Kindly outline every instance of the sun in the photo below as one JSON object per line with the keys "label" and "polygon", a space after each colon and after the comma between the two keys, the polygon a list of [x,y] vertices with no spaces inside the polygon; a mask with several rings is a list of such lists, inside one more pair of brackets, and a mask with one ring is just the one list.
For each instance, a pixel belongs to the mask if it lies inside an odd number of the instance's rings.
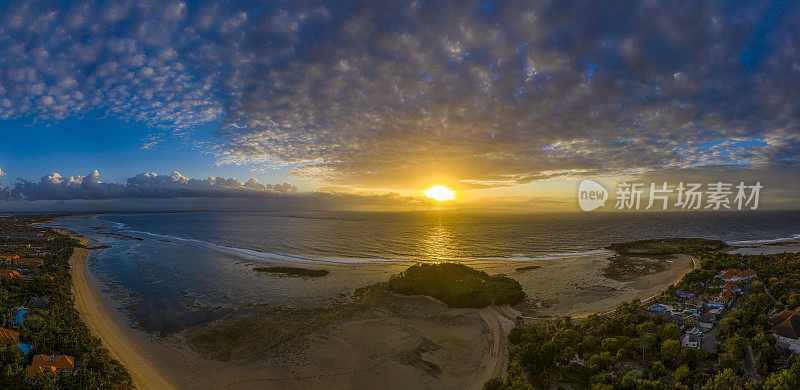
{"label": "sun", "polygon": [[433,199],[439,202],[445,202],[450,201],[454,199],[454,192],[446,187],[441,185],[437,185],[428,189],[424,193],[426,197]]}

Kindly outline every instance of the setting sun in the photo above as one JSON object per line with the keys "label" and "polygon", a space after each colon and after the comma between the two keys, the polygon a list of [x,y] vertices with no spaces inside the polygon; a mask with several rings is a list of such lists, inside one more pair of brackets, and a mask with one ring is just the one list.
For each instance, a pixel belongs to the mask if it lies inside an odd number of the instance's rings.
{"label": "setting sun", "polygon": [[454,199],[454,192],[446,187],[441,185],[432,187],[424,192],[425,196],[440,202],[450,201]]}

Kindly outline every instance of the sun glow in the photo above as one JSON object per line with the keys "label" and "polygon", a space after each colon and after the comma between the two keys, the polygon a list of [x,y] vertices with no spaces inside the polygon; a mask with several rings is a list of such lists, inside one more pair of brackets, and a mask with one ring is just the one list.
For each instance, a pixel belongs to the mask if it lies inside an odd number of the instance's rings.
{"label": "sun glow", "polygon": [[450,201],[454,199],[454,192],[446,187],[441,185],[437,185],[425,191],[424,193],[426,197],[433,199],[439,202],[445,202]]}

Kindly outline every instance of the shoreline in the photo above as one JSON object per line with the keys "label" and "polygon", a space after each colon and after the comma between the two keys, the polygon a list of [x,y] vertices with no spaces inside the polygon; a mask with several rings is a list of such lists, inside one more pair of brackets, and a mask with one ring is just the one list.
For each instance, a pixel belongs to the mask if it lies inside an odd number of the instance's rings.
{"label": "shoreline", "polygon": [[[375,323],[368,326],[352,321],[325,332],[332,337],[332,351],[322,347],[313,349],[313,359],[324,365],[318,366],[307,361],[302,366],[272,358],[263,361],[240,364],[232,364],[203,358],[188,346],[181,335],[167,339],[153,340],[129,327],[89,271],[87,263],[89,249],[75,247],[70,262],[76,308],[87,325],[114,357],[128,369],[138,389],[161,389],[195,387],[259,388],[264,385],[277,385],[287,388],[300,388],[311,383],[332,388],[346,388],[356,380],[363,385],[370,375],[357,373],[349,368],[368,362],[360,359],[348,358],[347,371],[342,364],[332,363],[343,358],[337,353],[357,354],[362,348],[347,345],[357,335],[360,342],[372,339],[376,342],[384,338],[374,334]],[[608,282],[612,292],[598,299],[584,295],[562,302],[564,308],[556,316],[569,315],[577,319],[593,314],[601,314],[615,310],[622,303],[648,295],[657,296],[668,286],[677,282],[696,265],[687,255],[685,261],[677,261],[667,270],[635,279],[630,282]],[[496,376],[504,376],[507,359],[507,333],[513,325],[508,314],[492,309],[476,312],[476,319],[486,327],[489,344],[484,346],[484,354],[468,388],[481,388],[481,382]],[[466,264],[491,273],[505,273],[516,279],[527,280],[526,286],[541,284],[537,274],[549,274],[552,267],[574,267],[573,262],[592,266],[605,264],[605,253],[568,259],[548,259],[541,262],[543,269],[531,272],[515,272],[516,267],[531,261],[475,261]],[[408,380],[412,372],[379,358],[380,367],[375,368],[376,372],[383,372],[397,380]],[[587,286],[608,280],[586,268],[585,278],[570,279],[574,283],[583,283]],[[380,268],[380,273],[392,273],[406,264],[369,264],[367,268]],[[379,324],[389,327],[384,330],[394,335],[395,320],[385,318]],[[329,264],[326,268],[351,270],[356,264]],[[77,239],[85,246],[90,241],[62,228],[61,232]],[[297,351],[290,353],[290,360],[295,360],[303,353]],[[631,287],[639,281],[641,289]],[[318,342],[328,344],[322,338]]]}
{"label": "shoreline", "polygon": [[[150,361],[144,357],[137,343],[119,323],[112,317],[116,314],[105,305],[104,301],[88,270],[87,261],[90,249],[75,247],[69,261],[75,307],[81,318],[94,335],[99,338],[112,357],[120,362],[128,369],[136,388],[144,390],[149,389],[176,389]],[[90,239],[59,229],[58,231],[78,240],[83,246],[88,246]]]}
{"label": "shoreline", "polygon": [[636,291],[636,295],[632,298],[620,300],[612,305],[610,304],[600,308],[589,310],[584,310],[571,312],[564,314],[575,319],[583,319],[595,314],[602,315],[608,314],[614,312],[622,304],[637,299],[644,303],[649,301],[657,297],[661,294],[670,286],[678,283],[684,276],[698,267],[697,261],[694,257],[684,254],[674,255],[675,260],[683,260],[687,266],[674,266],[669,269],[656,273],[638,277],[631,281],[623,283],[628,287]]}

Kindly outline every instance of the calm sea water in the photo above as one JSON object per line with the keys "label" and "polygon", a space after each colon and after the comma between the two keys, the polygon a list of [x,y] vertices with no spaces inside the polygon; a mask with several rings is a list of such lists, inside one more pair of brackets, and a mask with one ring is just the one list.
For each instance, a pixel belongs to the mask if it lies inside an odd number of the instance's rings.
{"label": "calm sea water", "polygon": [[[664,237],[703,237],[735,242],[766,241],[800,238],[800,211],[759,211],[751,212],[528,214],[523,215],[446,212],[382,213],[342,212],[314,213],[184,213],[80,215],[63,218],[54,224],[90,237],[94,244],[109,245],[107,249],[93,251],[90,260],[92,272],[125,309],[135,324],[147,330],[170,332],[215,319],[230,309],[251,305],[294,306],[314,305],[362,286],[351,283],[340,286],[293,278],[268,278],[250,271],[253,265],[281,262],[305,263],[329,262],[366,268],[364,263],[414,261],[505,259],[538,261],[544,259],[570,260],[570,256],[602,252],[604,247],[615,242]],[[374,281],[364,279],[363,286]]]}

